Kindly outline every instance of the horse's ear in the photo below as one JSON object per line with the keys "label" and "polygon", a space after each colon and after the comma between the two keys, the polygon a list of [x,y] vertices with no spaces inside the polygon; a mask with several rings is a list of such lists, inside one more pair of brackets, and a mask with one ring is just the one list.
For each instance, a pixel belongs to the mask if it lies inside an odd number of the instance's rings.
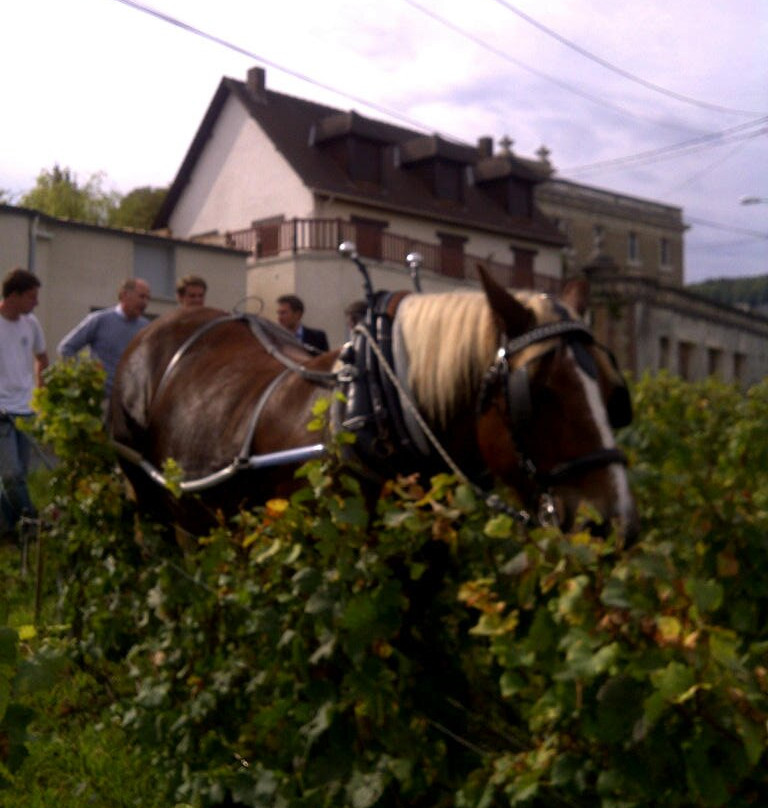
{"label": "horse's ear", "polygon": [[481,265],[477,267],[486,297],[502,331],[509,337],[520,335],[530,329],[535,324],[535,318],[533,312],[522,304],[493,279]]}
{"label": "horse's ear", "polygon": [[589,283],[587,279],[583,277],[577,277],[567,281],[560,296],[561,300],[572,308],[577,313],[580,318],[584,317],[588,308],[590,294]]}

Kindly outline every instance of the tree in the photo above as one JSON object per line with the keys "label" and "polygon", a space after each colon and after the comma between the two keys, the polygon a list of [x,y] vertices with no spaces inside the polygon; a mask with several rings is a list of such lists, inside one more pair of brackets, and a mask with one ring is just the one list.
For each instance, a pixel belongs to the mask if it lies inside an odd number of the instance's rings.
{"label": "tree", "polygon": [[108,224],[117,227],[127,227],[141,229],[151,229],[157,214],[167,194],[167,188],[154,188],[145,186],[136,188],[120,199],[118,205],[110,213]]}
{"label": "tree", "polygon": [[43,169],[37,178],[35,187],[21,197],[20,204],[50,215],[82,222],[102,225],[107,224],[120,199],[120,194],[103,190],[104,172],[98,172],[90,176],[83,185],[79,183],[75,174],[68,167],[62,168],[56,163],[52,170]]}

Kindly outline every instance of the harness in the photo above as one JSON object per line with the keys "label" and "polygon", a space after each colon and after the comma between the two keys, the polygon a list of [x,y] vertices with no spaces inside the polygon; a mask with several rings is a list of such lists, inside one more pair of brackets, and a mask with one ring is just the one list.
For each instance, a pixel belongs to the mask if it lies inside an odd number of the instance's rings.
{"label": "harness", "polygon": [[[446,465],[457,478],[472,487],[492,509],[506,513],[525,526],[557,524],[551,488],[569,478],[592,468],[628,461],[620,449],[602,449],[563,463],[544,473],[538,471],[526,450],[528,428],[533,415],[528,367],[532,360],[512,369],[511,360],[525,348],[557,337],[572,346],[578,362],[588,375],[598,377],[594,359],[583,345],[596,344],[590,330],[580,322],[569,319],[538,326],[513,339],[503,338],[495,359],[483,377],[477,404],[478,413],[486,411],[498,386],[503,388],[512,435],[518,450],[521,468],[538,493],[539,509],[536,515],[513,507],[472,480],[453,461],[413,403],[401,364],[397,360],[398,342],[394,327],[396,308],[408,292],[371,292],[365,321],[354,326],[351,340],[341,350],[338,366],[331,372],[314,371],[289,357],[279,347],[274,336],[276,327],[253,315],[237,314],[225,315],[206,322],[184,341],[167,365],[155,391],[155,398],[164,388],[184,356],[203,335],[222,324],[238,321],[246,323],[265,350],[286,368],[268,386],[254,408],[239,453],[227,467],[199,479],[180,482],[182,493],[194,493],[219,484],[243,470],[307,462],[327,454],[323,443],[260,455],[250,455],[250,446],[262,414],[273,394],[288,376],[295,373],[311,382],[344,393],[334,397],[330,412],[334,429],[352,432],[357,437],[350,450],[367,475],[381,479],[398,470],[388,464],[394,459],[401,468],[404,460],[420,472]],[[616,401],[609,401],[609,416],[613,427],[626,425],[631,419],[631,405],[626,387],[619,386]],[[159,485],[169,485],[162,473],[130,447],[115,442],[117,453],[141,467]],[[604,350],[615,368],[615,360],[606,348],[600,346]],[[280,339],[286,339],[286,333],[280,328]]]}
{"label": "harness", "polygon": [[[260,397],[250,417],[245,437],[237,455],[230,464],[216,472],[198,479],[183,481],[177,485],[181,493],[196,493],[215,486],[229,479],[236,474],[247,469],[253,470],[305,462],[323,456],[326,451],[324,444],[318,444],[259,455],[250,455],[250,448],[260,417],[274,392],[292,372],[312,382],[331,388],[336,384],[338,374],[314,371],[293,360],[280,350],[271,334],[277,333],[278,326],[268,326],[255,315],[241,314],[228,314],[210,320],[198,327],[179,347],[167,365],[155,390],[154,399],[161,393],[183,357],[200,338],[214,328],[232,322],[242,322],[248,325],[253,333],[268,353],[284,365],[285,369],[273,379]],[[113,440],[112,444],[119,455],[142,468],[149,477],[166,488],[170,483],[163,473],[129,446]],[[281,339],[290,340],[292,336],[280,328]],[[296,347],[304,347],[300,341],[294,340]]]}

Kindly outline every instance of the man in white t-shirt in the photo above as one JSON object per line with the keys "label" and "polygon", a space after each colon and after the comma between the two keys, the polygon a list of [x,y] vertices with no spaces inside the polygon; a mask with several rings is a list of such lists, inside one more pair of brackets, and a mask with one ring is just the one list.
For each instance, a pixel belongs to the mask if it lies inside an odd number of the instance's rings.
{"label": "man in white t-shirt", "polygon": [[28,471],[31,447],[29,438],[17,429],[15,422],[18,417],[30,417],[32,413],[30,402],[34,387],[41,384],[41,375],[48,363],[43,332],[39,322],[32,312],[38,303],[39,279],[31,272],[17,267],[8,273],[3,280],[0,307],[0,484],[0,528],[4,533],[13,530],[22,516],[35,517],[35,510],[30,498],[26,480]]}

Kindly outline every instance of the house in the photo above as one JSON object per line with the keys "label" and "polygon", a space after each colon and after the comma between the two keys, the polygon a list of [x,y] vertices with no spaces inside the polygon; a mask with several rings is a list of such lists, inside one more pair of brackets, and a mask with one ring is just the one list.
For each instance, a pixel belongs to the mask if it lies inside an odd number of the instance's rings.
{"label": "house", "polygon": [[103,227],[47,216],[32,209],[0,204],[0,253],[3,259],[0,276],[16,266],[21,266],[36,273],[41,279],[40,303],[35,312],[43,327],[50,357],[55,357],[55,347],[63,336],[91,311],[117,304],[117,288],[126,277],[144,277],[150,284],[153,293],[147,314],[154,317],[176,306],[175,281],[188,273],[203,276],[208,284],[207,303],[230,310],[245,298],[245,254],[239,250],[169,238],[146,232]]}
{"label": "house", "polygon": [[361,295],[361,283],[353,265],[337,256],[339,242],[352,239],[365,259],[377,288],[397,289],[411,286],[406,257],[415,251],[423,257],[422,282],[425,289],[446,289],[477,282],[477,266],[482,264],[503,283],[555,291],[561,286],[564,236],[535,203],[534,190],[549,174],[537,161],[524,161],[508,151],[493,155],[490,138],[483,138],[473,147],[268,90],[263,68],[252,68],[245,82],[223,78],[176,176],[155,224],[177,237],[245,247],[251,251],[248,291],[270,301],[288,290],[307,302],[307,323],[326,328],[333,343],[344,337],[343,308]]}
{"label": "house", "polygon": [[352,240],[368,266],[376,289],[409,288],[409,255],[421,256],[421,283],[426,292],[477,284],[480,265],[505,285],[557,292],[566,276],[588,272],[593,292],[592,320],[599,337],[615,351],[622,366],[634,374],[666,368],[692,380],[713,373],[748,386],[768,373],[768,320],[714,304],[684,290],[684,222],[680,208],[575,183],[556,176],[545,148],[534,161],[513,154],[509,138],[503,138],[495,151],[491,138],[483,137],[474,145],[448,140],[269,90],[264,69],[252,68],[245,82],[223,77],[175,178],[154,225],[174,237],[241,248],[248,252],[246,291],[266,301],[265,315],[274,317],[274,299],[285,291],[300,295],[307,305],[306,323],[326,329],[332,345],[345,339],[343,307],[362,296],[362,280],[351,263],[337,254],[342,241]]}

